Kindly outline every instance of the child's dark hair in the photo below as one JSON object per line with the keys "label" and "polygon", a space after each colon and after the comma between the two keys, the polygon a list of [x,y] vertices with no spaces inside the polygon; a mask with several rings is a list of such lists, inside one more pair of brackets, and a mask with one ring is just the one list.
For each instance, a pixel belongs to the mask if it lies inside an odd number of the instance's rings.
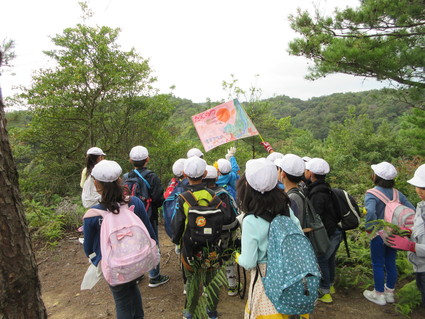
{"label": "child's dark hair", "polygon": [[146,163],[147,159],[143,159],[145,160],[137,161],[131,160],[132,163],[134,167],[139,168],[140,168],[144,167],[145,163]]}
{"label": "child's dark hair", "polygon": [[216,179],[214,178],[209,178],[207,179],[203,179],[203,184],[204,182],[207,188],[216,186]]}
{"label": "child's dark hair", "polygon": [[102,197],[100,203],[104,205],[107,209],[109,211],[115,214],[119,214],[119,207],[120,203],[125,203],[129,201],[129,198],[125,198],[123,191],[123,186],[119,179],[113,182],[100,182],[103,188],[102,191]]}
{"label": "child's dark hair", "polygon": [[191,178],[193,177],[189,177],[187,178],[191,181],[197,182],[202,180],[203,178],[203,176],[199,176],[201,177]]}
{"label": "child's dark hair", "polygon": [[86,173],[86,177],[90,176],[93,168],[97,163],[98,162],[98,158],[103,155],[99,155],[89,154],[86,158],[86,169],[87,169]]}
{"label": "child's dark hair", "polygon": [[289,198],[286,193],[277,186],[269,192],[261,193],[253,189],[247,182],[245,174],[243,174],[237,184],[237,196],[239,207],[246,213],[253,214],[257,216],[261,215],[268,211],[272,220],[276,215],[282,215],[289,216]]}
{"label": "child's dark hair", "polygon": [[[289,174],[286,172],[285,171],[286,176],[290,182],[298,184],[300,182],[301,182],[303,175],[301,176],[296,176]],[[279,167],[278,166],[278,171],[281,172],[285,172]]]}
{"label": "child's dark hair", "polygon": [[325,181],[326,177],[326,173],[325,175],[322,175],[314,174],[317,180],[320,181]]}
{"label": "child's dark hair", "polygon": [[385,188],[393,188],[395,185],[395,181],[393,180],[386,180],[382,178],[375,174],[374,183],[377,187],[378,186]]}
{"label": "child's dark hair", "polygon": [[286,175],[289,181],[290,181],[293,183],[299,184],[297,183],[301,182],[302,178],[302,176],[296,176],[286,173]]}

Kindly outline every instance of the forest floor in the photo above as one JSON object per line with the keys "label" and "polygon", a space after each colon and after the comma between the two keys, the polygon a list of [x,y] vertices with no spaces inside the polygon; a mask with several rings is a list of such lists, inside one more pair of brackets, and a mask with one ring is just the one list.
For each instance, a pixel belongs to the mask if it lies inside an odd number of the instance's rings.
{"label": "forest floor", "polygon": [[[106,283],[102,278],[92,290],[80,291],[80,285],[89,264],[76,234],[71,234],[60,242],[56,247],[44,248],[36,247],[36,256],[42,288],[42,296],[50,319],[78,319],[115,318],[114,302],[110,291]],[[171,279],[168,283],[156,288],[149,288],[147,276],[139,283],[142,295],[145,314],[145,319],[158,318],[165,318],[169,319],[180,318],[184,304],[183,285],[178,256],[174,252],[174,246],[163,231],[163,227],[160,227],[160,238],[162,255],[161,260],[161,273],[169,275]],[[339,291],[333,296],[334,302],[330,304],[319,303],[310,318],[315,319],[341,318],[348,319],[381,319],[406,318],[396,312],[394,305],[378,306],[368,301],[363,297],[360,288],[346,291]],[[220,302],[218,306],[219,317],[225,319],[242,319],[246,300],[242,300],[237,296],[231,297],[227,296],[227,292],[223,290],[220,295]],[[425,318],[425,309],[415,309],[410,318],[414,319]]]}

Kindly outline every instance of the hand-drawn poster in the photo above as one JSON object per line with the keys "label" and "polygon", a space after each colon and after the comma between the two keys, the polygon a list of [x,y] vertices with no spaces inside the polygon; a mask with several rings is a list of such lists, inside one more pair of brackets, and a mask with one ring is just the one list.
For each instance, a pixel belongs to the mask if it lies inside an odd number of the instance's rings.
{"label": "hand-drawn poster", "polygon": [[237,99],[221,104],[196,115],[192,116],[192,120],[206,152],[220,145],[239,139],[259,134],[257,130]]}

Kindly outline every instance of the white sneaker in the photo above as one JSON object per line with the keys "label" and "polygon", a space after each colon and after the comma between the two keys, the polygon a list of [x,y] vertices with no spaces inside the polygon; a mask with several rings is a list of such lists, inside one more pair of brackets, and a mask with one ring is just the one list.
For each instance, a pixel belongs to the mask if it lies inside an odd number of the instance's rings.
{"label": "white sneaker", "polygon": [[365,290],[363,293],[364,297],[370,301],[376,304],[381,305],[386,305],[386,301],[385,294],[383,293],[378,293],[374,290],[370,291],[369,290]]}
{"label": "white sneaker", "polygon": [[389,289],[385,284],[385,292],[384,290],[385,298],[387,303],[395,303],[394,290],[395,289]]}

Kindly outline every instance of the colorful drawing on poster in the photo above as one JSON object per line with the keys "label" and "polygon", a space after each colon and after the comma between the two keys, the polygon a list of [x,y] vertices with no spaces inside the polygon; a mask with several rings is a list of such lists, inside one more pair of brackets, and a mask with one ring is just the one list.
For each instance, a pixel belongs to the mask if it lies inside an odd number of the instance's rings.
{"label": "colorful drawing on poster", "polygon": [[192,120],[206,152],[220,145],[239,139],[259,134],[257,130],[237,99],[221,104],[196,115],[192,116]]}

